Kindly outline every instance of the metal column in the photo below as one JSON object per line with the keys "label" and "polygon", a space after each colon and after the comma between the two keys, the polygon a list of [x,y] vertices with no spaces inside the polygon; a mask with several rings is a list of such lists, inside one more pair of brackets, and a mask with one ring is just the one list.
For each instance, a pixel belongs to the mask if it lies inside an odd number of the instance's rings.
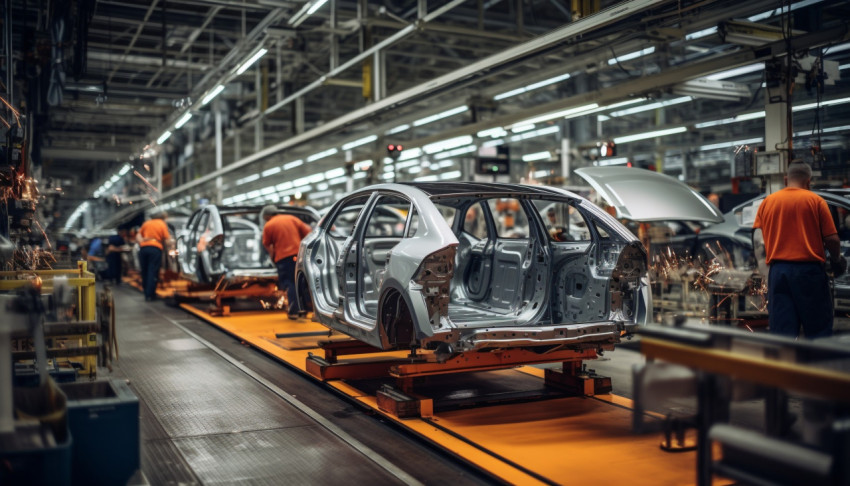
{"label": "metal column", "polygon": [[[765,151],[778,151],[785,154],[779,161],[787,161],[792,141],[787,139],[789,132],[790,123],[788,106],[790,93],[789,81],[786,77],[784,71],[788,58],[784,56],[780,73],[773,72],[773,75],[781,78],[777,86],[773,87],[768,86],[765,91]],[[770,194],[785,187],[784,177],[787,167],[787,163],[781,163],[780,173],[762,175],[764,179],[765,193]],[[771,63],[767,63],[765,69],[769,70]],[[772,73],[768,72],[766,76],[770,77]],[[779,67],[774,63],[774,68]]]}
{"label": "metal column", "polygon": [[[220,170],[223,165],[223,138],[221,106],[220,98],[217,98],[214,103],[213,110],[215,114],[215,157],[216,171]],[[215,193],[214,200],[215,204],[220,204],[222,199],[222,177],[218,176],[215,180]]]}

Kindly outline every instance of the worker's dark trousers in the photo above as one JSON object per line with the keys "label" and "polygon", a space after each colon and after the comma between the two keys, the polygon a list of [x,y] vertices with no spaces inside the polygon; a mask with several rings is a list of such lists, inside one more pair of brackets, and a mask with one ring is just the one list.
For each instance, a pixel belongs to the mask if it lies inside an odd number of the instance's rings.
{"label": "worker's dark trousers", "polygon": [[280,259],[276,264],[279,279],[278,282],[278,289],[282,290],[286,289],[288,302],[289,302],[288,314],[292,316],[297,315],[301,309],[297,300],[296,289],[294,280],[295,276],[295,268],[296,256],[291,256]]}
{"label": "worker's dark trousers", "polygon": [[140,269],[144,294],[146,300],[154,300],[156,296],[156,287],[160,268],[162,261],[162,250],[154,246],[142,246],[139,251]]}
{"label": "worker's dark trousers", "polygon": [[833,301],[828,279],[822,263],[810,262],[771,262],[769,273],[768,295],[769,330],[772,333],[796,338],[802,325],[804,337],[811,338],[823,337],[832,335],[833,321]]}

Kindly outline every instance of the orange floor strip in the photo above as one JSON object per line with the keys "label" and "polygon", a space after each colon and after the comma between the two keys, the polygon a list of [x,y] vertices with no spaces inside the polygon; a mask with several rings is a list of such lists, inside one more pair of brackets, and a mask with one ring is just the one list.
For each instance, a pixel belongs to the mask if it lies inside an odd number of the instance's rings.
{"label": "orange floor strip", "polygon": [[[378,413],[485,471],[512,484],[539,484],[544,483],[577,484],[581,483],[618,484],[688,485],[695,483],[695,456],[693,452],[667,453],[660,450],[661,434],[635,435],[631,433],[631,400],[613,395],[601,395],[595,398],[573,397],[497,405],[435,413],[432,419],[399,419],[380,410],[375,396],[364,392],[351,383],[339,380],[327,384]],[[308,332],[326,332],[327,328],[307,320],[291,321],[281,312],[235,313],[229,316],[212,316],[187,304],[181,304],[187,311],[277,358],[293,368],[304,371],[308,353],[321,354],[316,345],[309,346],[310,341],[327,340],[328,336],[303,336]],[[542,380],[543,371],[533,367],[521,367],[508,372],[521,373],[530,380]],[[286,338],[287,333],[297,337]]]}

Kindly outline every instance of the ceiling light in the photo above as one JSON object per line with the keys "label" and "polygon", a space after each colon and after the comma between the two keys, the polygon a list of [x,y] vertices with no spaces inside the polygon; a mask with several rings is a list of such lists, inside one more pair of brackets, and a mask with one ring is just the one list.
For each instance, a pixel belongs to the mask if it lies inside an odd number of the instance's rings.
{"label": "ceiling light", "polygon": [[640,57],[651,54],[655,52],[655,48],[656,47],[653,46],[637,51],[616,57],[608,60],[608,65],[612,65],[616,64],[620,62],[628,61]]}
{"label": "ceiling light", "polygon": [[772,17],[773,16],[779,16],[785,12],[797,10],[797,9],[813,5],[821,2],[824,0],[807,0],[797,3],[791,4],[790,8],[786,7],[782,7],[757,14],[750,17],[747,20],[754,22]]}
{"label": "ceiling light", "polygon": [[327,179],[332,179],[344,176],[346,172],[344,168],[337,168],[326,171],[323,176]]}
{"label": "ceiling light", "polygon": [[552,120],[563,117],[563,118],[578,116],[590,110],[597,109],[599,104],[595,103],[590,104],[546,114],[538,116],[515,123],[505,128],[509,128],[546,121]]}
{"label": "ceiling light", "polygon": [[764,110],[757,112],[753,112],[719,120],[704,122],[695,124],[695,128],[700,129],[714,126],[718,126],[760,118],[764,118],[765,114]]}
{"label": "ceiling light", "polygon": [[404,124],[393,128],[386,132],[387,135],[390,135],[399,133],[404,131],[410,128],[410,124]]}
{"label": "ceiling light", "polygon": [[125,175],[128,172],[132,169],[132,166],[129,164],[125,164],[119,172],[118,175],[121,176]]}
{"label": "ceiling light", "polygon": [[356,147],[363,145],[376,140],[378,135],[369,135],[369,136],[347,143],[341,146],[342,150],[349,150]]}
{"label": "ceiling light", "polygon": [[337,153],[339,149],[333,148],[305,157],[307,162],[311,162],[333,155]]}
{"label": "ceiling light", "polygon": [[469,145],[469,146],[457,148],[455,149],[439,153],[434,155],[434,159],[439,160],[446,159],[452,157],[457,157],[457,156],[475,152],[477,151],[477,147],[474,145]]}
{"label": "ceiling light", "polygon": [[556,126],[549,126],[547,127],[511,136],[509,139],[510,142],[516,142],[560,132],[560,127]]}
{"label": "ceiling light", "polygon": [[693,40],[711,35],[717,33],[717,27],[716,26],[688,34],[685,36],[685,40]]}
{"label": "ceiling light", "polygon": [[288,22],[290,26],[296,27],[298,26],[311,15],[317,11],[321,6],[325,4],[327,0],[312,0],[312,1],[305,3],[302,7],[296,14],[292,16]]}
{"label": "ceiling light", "polygon": [[680,133],[687,131],[687,127],[681,126],[683,127],[678,127],[636,134],[614,138],[614,142],[617,144],[621,144],[636,141],[647,139],[656,138],[669,135]]}
{"label": "ceiling light", "polygon": [[412,125],[415,127],[424,125],[445,118],[468,111],[468,106],[464,105],[443,112],[420,119],[413,122]]}
{"label": "ceiling light", "polygon": [[551,158],[551,153],[548,151],[526,154],[521,157],[524,162],[536,161],[541,160],[547,160]]}
{"label": "ceiling light", "polygon": [[241,179],[240,179],[236,181],[236,185],[240,185],[255,181],[259,179],[261,175],[257,174],[253,174]]}
{"label": "ceiling light", "polygon": [[281,167],[272,167],[262,172],[262,177],[267,177],[275,174],[281,172]]}
{"label": "ceiling light", "polygon": [[264,48],[261,48],[253,55],[246,61],[240,65],[236,71],[236,75],[241,75],[268,52],[268,49]]}
{"label": "ceiling light", "polygon": [[214,88],[211,92],[204,96],[201,102],[201,106],[205,106],[211,101],[220,93],[224,90],[225,87],[222,83]]}
{"label": "ceiling light", "polygon": [[628,163],[628,157],[621,157],[619,158],[604,158],[596,161],[594,165],[601,166],[619,165],[623,165]]}
{"label": "ceiling light", "polygon": [[175,127],[175,129],[179,129],[181,128],[192,118],[193,114],[191,112],[187,112],[176,122]]}
{"label": "ceiling light", "polygon": [[720,80],[738,76],[758,71],[764,71],[764,63],[755,63],[757,64],[748,65],[717,73],[704,77],[705,79],[714,80]]}
{"label": "ceiling light", "polygon": [[755,138],[735,141],[731,142],[724,142],[700,146],[699,149],[701,151],[705,151],[718,149],[735,147],[743,145],[747,145],[752,144],[761,143],[765,140],[760,137],[759,138]]}
{"label": "ceiling light", "polygon": [[516,125],[511,128],[512,133],[519,133],[527,131],[532,130],[536,127],[533,123],[528,123],[530,124],[525,124],[517,126]]}
{"label": "ceiling light", "polygon": [[749,98],[751,94],[747,86],[729,81],[715,80],[711,80],[704,78],[698,78],[675,85],[672,90],[673,94],[680,95],[687,95],[695,97],[729,101],[737,101],[743,98]]}
{"label": "ceiling light", "polygon": [[652,103],[619,111],[616,111],[609,114],[612,117],[616,117],[629,115],[664,107],[687,102],[693,100],[689,95],[684,97],[677,98],[670,100]]}
{"label": "ceiling light", "polygon": [[459,179],[462,175],[461,171],[455,170],[457,171],[451,171],[440,174],[439,179],[441,180]]}
{"label": "ceiling light", "polygon": [[303,160],[299,159],[285,164],[282,166],[283,170],[287,170],[303,165]]}
{"label": "ceiling light", "polygon": [[482,138],[488,138],[486,137],[496,138],[501,137],[507,135],[507,133],[501,126],[492,128],[480,131],[476,134],[477,137]]}
{"label": "ceiling light", "polygon": [[172,134],[172,132],[167,130],[157,139],[157,144],[163,144]]}
{"label": "ceiling light", "polygon": [[514,96],[530,91],[549,85],[565,80],[570,78],[570,74],[566,73],[558,76],[534,83],[530,84],[526,86],[495,95],[493,99],[498,101],[499,100]]}
{"label": "ceiling light", "polygon": [[463,146],[472,144],[472,137],[467,135],[467,136],[456,137],[426,145],[421,149],[427,154],[431,154]]}

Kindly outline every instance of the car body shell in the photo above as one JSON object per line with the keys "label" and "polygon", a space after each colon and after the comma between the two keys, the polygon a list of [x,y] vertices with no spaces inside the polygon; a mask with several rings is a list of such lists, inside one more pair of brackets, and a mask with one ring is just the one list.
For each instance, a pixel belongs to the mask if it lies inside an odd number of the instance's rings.
{"label": "car body shell", "polygon": [[[634,236],[612,217],[578,195],[560,189],[537,186],[472,183],[413,183],[373,185],[345,196],[330,209],[314,231],[302,241],[296,265],[300,301],[313,303],[315,321],[382,349],[425,347],[441,351],[520,347],[596,346],[611,345],[633,326],[648,322],[651,305],[646,276],[646,254]],[[551,241],[538,210],[553,202],[571,208],[592,224],[591,239],[579,242]],[[505,228],[498,229],[494,210],[501,201],[513,201],[518,216],[525,215],[528,224],[524,231],[504,234]],[[478,239],[464,229],[473,205],[487,227]],[[349,232],[341,232],[335,221],[356,212],[356,222]],[[404,215],[404,219],[385,224],[390,213]]]}
{"label": "car body shell", "polygon": [[[199,283],[212,284],[219,282],[223,278],[252,278],[277,280],[277,271],[262,245],[262,231],[263,223],[260,219],[261,206],[226,207],[208,204],[193,214],[177,237],[176,246],[180,274],[185,278]],[[319,215],[314,209],[289,206],[278,206],[278,214],[293,214],[312,226],[320,219]]]}

